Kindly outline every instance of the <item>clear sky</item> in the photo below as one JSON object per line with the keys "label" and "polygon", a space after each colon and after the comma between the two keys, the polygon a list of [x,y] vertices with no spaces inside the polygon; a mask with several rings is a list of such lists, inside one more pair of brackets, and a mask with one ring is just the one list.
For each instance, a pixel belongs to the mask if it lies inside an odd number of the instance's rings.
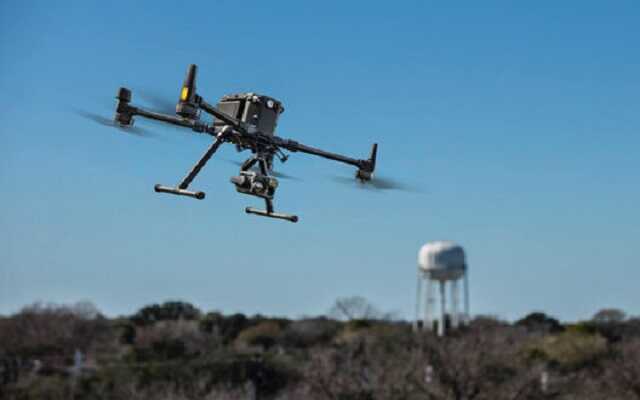
{"label": "clear sky", "polygon": [[[190,301],[203,309],[297,317],[325,313],[338,296],[362,295],[382,309],[411,317],[414,305],[417,250],[427,240],[455,239],[466,248],[471,269],[472,312],[513,319],[539,309],[566,320],[586,319],[602,307],[616,307],[640,315],[640,227],[640,51],[640,4],[636,1],[465,2],[455,5],[427,1],[363,2],[237,1],[221,0],[201,2],[64,1],[1,1],[0,14],[0,313],[11,313],[36,300],[64,303],[88,299],[109,315],[130,313],[146,304],[175,298]],[[78,117],[75,108],[111,116],[118,86],[132,87],[134,103],[142,103],[135,89],[151,89],[171,100],[177,98],[187,65],[199,64],[199,92],[213,102],[226,93],[253,91],[279,98],[286,107],[278,128],[278,135],[364,159],[372,142],[379,142],[379,172],[421,188],[421,193],[373,192],[337,184],[330,175],[354,173],[351,168],[297,153],[279,170],[305,179],[281,182],[275,208],[301,216],[298,224],[245,215],[244,206],[262,206],[260,199],[238,195],[228,179],[238,167],[214,158],[191,187],[208,193],[205,201],[153,193],[154,183],[176,184],[208,146],[209,138],[139,120],[138,124],[155,130],[156,139],[135,138]],[[240,160],[247,155],[228,147],[219,152],[223,159]]]}

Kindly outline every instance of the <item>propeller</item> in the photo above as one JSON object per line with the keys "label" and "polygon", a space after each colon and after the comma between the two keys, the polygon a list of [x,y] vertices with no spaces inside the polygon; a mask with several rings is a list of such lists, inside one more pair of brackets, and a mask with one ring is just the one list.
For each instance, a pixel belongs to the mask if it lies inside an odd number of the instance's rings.
{"label": "propeller", "polygon": [[384,177],[374,173],[376,165],[377,153],[378,146],[376,142],[372,146],[369,159],[364,164],[364,166],[360,166],[354,178],[349,178],[342,176],[333,176],[333,180],[341,184],[354,185],[354,184],[363,189],[378,190],[395,190],[407,192],[422,192],[419,190],[401,181],[392,178]]}
{"label": "propeller", "polygon": [[303,179],[290,175],[277,171],[272,170],[270,173],[272,176],[283,179],[290,180],[300,181]]}
{"label": "propeller", "polygon": [[417,189],[405,183],[398,180],[386,177],[382,177],[375,175],[369,180],[362,180],[355,178],[350,178],[342,176],[334,176],[333,180],[339,183],[352,186],[355,185],[359,188],[373,190],[394,190],[408,192],[420,192]]}
{"label": "propeller", "polygon": [[144,102],[149,104],[153,109],[153,110],[164,114],[175,115],[176,111],[176,103],[166,98],[162,95],[154,90],[144,89],[138,89],[134,91]]}
{"label": "propeller", "polygon": [[133,126],[125,127],[118,124],[113,120],[105,117],[101,115],[86,111],[82,110],[74,110],[74,113],[84,118],[92,121],[104,126],[113,127],[118,129],[126,133],[141,137],[148,137],[155,136],[151,132],[147,130],[140,127]]}

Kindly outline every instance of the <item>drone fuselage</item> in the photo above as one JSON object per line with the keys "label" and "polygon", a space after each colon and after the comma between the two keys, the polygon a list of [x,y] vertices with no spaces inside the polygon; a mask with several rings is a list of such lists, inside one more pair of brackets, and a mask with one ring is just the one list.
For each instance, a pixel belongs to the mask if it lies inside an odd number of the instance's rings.
{"label": "drone fuselage", "polygon": [[[250,126],[254,126],[257,131],[270,136],[274,135],[279,115],[284,112],[284,108],[281,102],[271,97],[252,93],[241,93],[223,96],[217,104],[217,109],[234,118]],[[217,118],[213,126],[223,126],[227,123]]]}
{"label": "drone fuselage", "polygon": [[[214,137],[214,141],[200,159],[176,187],[158,185],[154,187],[155,191],[201,199],[205,198],[205,192],[188,190],[190,184],[221,145],[225,143],[233,143],[238,151],[249,150],[253,153],[242,165],[239,176],[234,176],[231,180],[238,192],[263,198],[265,202],[265,211],[249,207],[245,209],[247,213],[297,222],[298,216],[274,212],[273,201],[278,182],[272,175],[273,160],[275,156],[283,163],[289,157],[284,151],[305,153],[348,164],[358,168],[356,177],[362,181],[370,180],[375,169],[377,144],[373,144],[370,157],[366,159],[357,159],[305,145],[294,140],[283,138],[275,135],[279,115],[285,111],[282,103],[272,97],[250,93],[231,94],[222,97],[216,106],[211,105],[196,92],[196,65],[190,65],[176,107],[175,116],[152,111],[130,104],[132,98],[130,89],[122,88],[118,89],[115,122],[119,127],[129,127],[133,125],[134,115],[191,129],[196,132],[204,133]],[[210,124],[199,119],[201,110],[214,117],[214,121]]]}

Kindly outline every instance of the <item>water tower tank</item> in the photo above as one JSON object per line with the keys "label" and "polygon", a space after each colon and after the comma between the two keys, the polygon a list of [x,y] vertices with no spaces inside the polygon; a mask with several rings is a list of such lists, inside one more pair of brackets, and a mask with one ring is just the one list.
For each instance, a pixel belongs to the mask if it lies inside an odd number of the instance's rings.
{"label": "water tower tank", "polygon": [[450,241],[437,241],[430,242],[421,247],[418,256],[418,263],[419,267],[425,274],[429,275],[430,279],[443,281],[460,279],[464,275],[466,268],[465,254],[463,248],[459,245]]}

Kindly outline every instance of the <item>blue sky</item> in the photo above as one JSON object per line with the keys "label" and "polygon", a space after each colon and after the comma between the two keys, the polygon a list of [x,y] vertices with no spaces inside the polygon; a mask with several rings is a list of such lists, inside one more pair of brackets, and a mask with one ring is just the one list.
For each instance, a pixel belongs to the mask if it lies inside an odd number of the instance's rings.
{"label": "blue sky", "polygon": [[[295,316],[325,313],[338,296],[362,295],[382,309],[411,317],[414,303],[416,257],[419,247],[429,240],[450,239],[465,245],[469,258],[473,312],[513,319],[539,309],[566,320],[586,319],[602,307],[616,307],[640,315],[638,252],[640,245],[640,147],[639,78],[640,6],[635,2],[470,2],[455,5],[432,2],[249,2],[242,6],[228,0],[205,2],[35,2],[3,1],[0,9],[0,309],[5,315],[37,300],[64,303],[88,298],[109,315],[129,313],[148,303],[179,298],[209,310]],[[111,117],[117,87],[132,87],[134,103],[143,104],[135,89],[151,89],[170,100],[176,98],[188,63],[200,65],[198,91],[212,102],[226,93],[253,91],[279,98],[287,109],[280,119],[278,135],[363,159],[374,141],[380,143],[378,172],[421,188],[421,193],[373,192],[336,184],[330,176],[354,172],[333,162],[296,154],[279,169],[305,180],[281,182],[275,208],[301,216],[297,224],[245,215],[244,206],[262,206],[259,200],[237,194],[228,179],[238,167],[214,158],[191,187],[208,193],[205,201],[153,193],[154,183],[176,184],[207,147],[208,138],[138,120],[138,124],[154,130],[156,139],[130,137],[78,117],[72,109],[82,109]],[[220,158],[242,160],[231,146],[220,151]]]}

